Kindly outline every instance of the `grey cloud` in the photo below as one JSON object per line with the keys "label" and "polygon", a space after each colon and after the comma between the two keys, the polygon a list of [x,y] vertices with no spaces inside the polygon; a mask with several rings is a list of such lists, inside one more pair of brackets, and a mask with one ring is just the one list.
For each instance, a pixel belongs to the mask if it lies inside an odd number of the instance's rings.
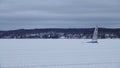
{"label": "grey cloud", "polygon": [[[107,27],[108,26],[119,27],[120,25],[120,8],[119,10],[120,5],[120,1],[118,0],[0,0],[0,27],[1,29],[5,29],[9,28],[6,26],[12,27],[10,26],[14,27],[10,29],[28,28],[35,28],[35,24],[37,29],[38,26],[36,25],[39,25],[39,27],[49,28],[50,27],[60,27],[64,28],[71,27],[77,28],[75,27],[87,27],[91,26],[89,25],[90,23],[92,27],[93,26],[98,25],[103,26],[103,25]],[[47,26],[47,25],[51,25],[52,26]],[[13,24],[15,25],[12,25]],[[32,25],[29,25],[30,24]],[[21,26],[18,26],[19,25]]]}

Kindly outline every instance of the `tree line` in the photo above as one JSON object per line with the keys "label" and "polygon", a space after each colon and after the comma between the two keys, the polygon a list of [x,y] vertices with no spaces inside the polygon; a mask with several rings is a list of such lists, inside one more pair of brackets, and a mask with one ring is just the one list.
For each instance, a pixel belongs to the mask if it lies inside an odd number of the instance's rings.
{"label": "tree line", "polygon": [[[28,38],[33,39],[31,38],[36,39],[38,39],[36,38],[41,39],[91,39],[94,31],[94,28],[76,28],[66,29],[60,28],[62,29],[56,28],[53,28],[49,29],[24,29],[14,30],[4,31],[0,31],[0,38],[3,39],[15,39],[13,38],[18,39],[28,39],[26,38],[30,39]],[[114,28],[99,28],[98,31],[98,38],[101,39],[112,38],[110,39],[115,38],[120,38],[120,28],[112,29]]]}

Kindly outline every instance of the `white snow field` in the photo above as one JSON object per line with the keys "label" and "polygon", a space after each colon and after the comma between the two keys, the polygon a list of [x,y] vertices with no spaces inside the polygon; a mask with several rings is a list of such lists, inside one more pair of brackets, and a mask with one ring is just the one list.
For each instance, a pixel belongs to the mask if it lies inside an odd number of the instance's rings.
{"label": "white snow field", "polygon": [[0,39],[0,68],[120,68],[120,39],[102,39],[97,41],[100,43],[85,43],[90,41],[90,39],[56,39],[58,40],[52,39],[20,39]]}

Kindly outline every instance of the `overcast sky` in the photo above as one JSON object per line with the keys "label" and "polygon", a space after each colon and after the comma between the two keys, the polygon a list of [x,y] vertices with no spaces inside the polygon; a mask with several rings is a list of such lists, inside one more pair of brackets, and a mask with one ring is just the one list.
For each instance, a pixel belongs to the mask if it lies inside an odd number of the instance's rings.
{"label": "overcast sky", "polygon": [[0,0],[0,30],[20,29],[25,29],[42,28],[78,28],[93,27],[97,25],[101,27],[120,27],[120,0]]}

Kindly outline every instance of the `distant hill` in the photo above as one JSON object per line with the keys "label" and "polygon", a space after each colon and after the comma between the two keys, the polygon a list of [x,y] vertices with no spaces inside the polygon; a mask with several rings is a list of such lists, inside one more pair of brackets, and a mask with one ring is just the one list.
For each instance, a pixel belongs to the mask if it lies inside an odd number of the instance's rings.
{"label": "distant hill", "polygon": [[[24,29],[14,30],[4,31],[0,31],[0,38],[3,39],[15,39],[13,38],[20,39],[28,39],[26,38],[30,39],[28,38],[34,39],[38,39],[36,38],[41,39],[91,39],[93,34],[94,28],[76,28],[68,29],[56,28],[53,28],[49,29]],[[115,28],[117,29],[113,28],[115,29],[109,28],[99,28],[98,38],[100,39],[111,38],[111,39],[114,38],[120,38],[120,28]]]}

